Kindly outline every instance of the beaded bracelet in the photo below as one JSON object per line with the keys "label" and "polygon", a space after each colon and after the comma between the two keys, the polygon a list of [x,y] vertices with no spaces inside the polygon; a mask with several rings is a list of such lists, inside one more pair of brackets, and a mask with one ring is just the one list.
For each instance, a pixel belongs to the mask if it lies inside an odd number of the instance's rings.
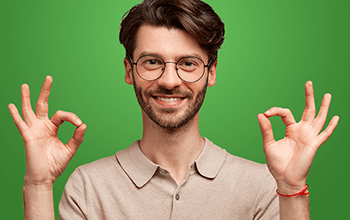
{"label": "beaded bracelet", "polygon": [[277,194],[281,196],[288,197],[295,196],[299,197],[301,195],[306,195],[310,193],[311,192],[304,192],[308,189],[309,185],[305,185],[307,186],[300,192],[293,194],[289,195],[285,195],[278,192],[278,188],[276,191]]}

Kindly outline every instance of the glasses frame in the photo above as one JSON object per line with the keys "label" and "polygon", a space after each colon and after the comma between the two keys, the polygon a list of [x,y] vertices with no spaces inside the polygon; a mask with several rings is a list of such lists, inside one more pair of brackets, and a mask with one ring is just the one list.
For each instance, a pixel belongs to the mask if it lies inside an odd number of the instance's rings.
{"label": "glasses frame", "polygon": [[[131,63],[137,67],[135,68],[137,73],[140,78],[146,81],[154,81],[159,79],[164,73],[166,66],[167,63],[174,63],[175,65],[175,69],[178,76],[182,81],[189,83],[193,83],[197,82],[204,76],[205,70],[208,66],[209,68],[210,63],[209,63],[206,65],[205,65],[203,60],[198,57],[194,56],[189,56],[183,57],[176,62],[170,62],[172,61],[166,62],[160,57],[156,55],[147,54],[138,58],[136,62],[133,61],[131,57],[129,57]],[[163,64],[162,72],[157,78],[150,80],[143,78],[139,72],[138,73],[137,65],[140,59],[146,56],[152,56],[158,58],[163,61],[164,66]],[[178,72],[178,70],[177,66],[180,61],[187,58],[194,58],[198,59],[202,62],[204,67],[202,75],[196,80],[194,81],[187,81],[182,78]]]}

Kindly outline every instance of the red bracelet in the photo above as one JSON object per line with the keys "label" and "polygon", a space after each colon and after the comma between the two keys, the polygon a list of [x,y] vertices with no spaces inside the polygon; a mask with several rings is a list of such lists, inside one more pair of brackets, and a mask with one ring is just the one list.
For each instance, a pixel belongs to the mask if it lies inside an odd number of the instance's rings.
{"label": "red bracelet", "polygon": [[278,188],[276,191],[277,194],[281,196],[288,197],[295,196],[299,197],[301,195],[306,195],[310,193],[311,192],[304,192],[308,189],[309,185],[305,185],[307,186],[300,192],[293,194],[289,195],[285,195],[278,192]]}

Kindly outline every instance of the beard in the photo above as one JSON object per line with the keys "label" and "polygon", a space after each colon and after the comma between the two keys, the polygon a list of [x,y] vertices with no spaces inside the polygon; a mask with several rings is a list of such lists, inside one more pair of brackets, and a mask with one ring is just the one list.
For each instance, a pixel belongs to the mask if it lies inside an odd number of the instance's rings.
{"label": "beard", "polygon": [[[204,101],[205,96],[208,82],[207,82],[195,98],[191,92],[183,91],[176,87],[170,90],[160,87],[158,89],[150,90],[145,90],[145,97],[144,96],[141,89],[137,86],[134,79],[134,89],[138,102],[142,109],[153,122],[159,126],[164,129],[172,130],[183,126],[193,119],[198,112],[202,105]],[[152,94],[156,94],[173,95],[180,95],[187,98],[189,103],[185,112],[180,115],[177,114],[178,109],[173,109],[169,108],[159,109],[158,110],[151,104]],[[146,97],[146,100],[144,99]]]}

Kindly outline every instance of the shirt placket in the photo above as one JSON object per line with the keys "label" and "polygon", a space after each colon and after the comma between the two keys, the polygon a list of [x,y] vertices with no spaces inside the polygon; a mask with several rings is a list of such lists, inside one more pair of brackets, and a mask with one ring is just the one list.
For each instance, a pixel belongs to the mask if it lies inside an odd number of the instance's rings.
{"label": "shirt placket", "polygon": [[[170,219],[173,220],[175,220],[182,219],[183,215],[183,208],[187,206],[186,201],[188,201],[188,197],[186,200],[186,195],[181,192],[183,192],[183,188],[189,180],[189,177],[195,172],[194,169],[194,165],[191,165],[187,174],[184,180],[182,181],[180,185],[179,185],[174,189],[172,197],[172,206]],[[174,182],[176,181],[174,180],[173,180]]]}

